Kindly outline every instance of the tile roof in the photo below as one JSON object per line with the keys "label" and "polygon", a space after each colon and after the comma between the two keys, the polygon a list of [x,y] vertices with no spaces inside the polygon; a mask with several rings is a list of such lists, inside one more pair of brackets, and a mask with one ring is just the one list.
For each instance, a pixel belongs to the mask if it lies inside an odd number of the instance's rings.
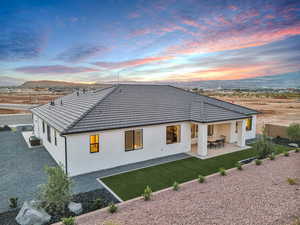
{"label": "tile roof", "polygon": [[58,130],[64,134],[121,128],[184,121],[191,121],[207,123],[212,122],[245,118],[257,113],[257,111],[244,107],[205,96],[190,92],[182,89],[167,85],[136,85],[121,84],[94,92],[79,93],[79,97],[74,93],[55,100],[55,105],[47,104],[33,108],[32,112],[37,115]]}

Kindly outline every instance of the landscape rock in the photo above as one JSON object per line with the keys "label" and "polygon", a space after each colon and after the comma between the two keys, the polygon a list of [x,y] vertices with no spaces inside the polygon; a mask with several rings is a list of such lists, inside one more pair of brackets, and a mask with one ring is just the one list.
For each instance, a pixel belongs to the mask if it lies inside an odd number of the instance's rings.
{"label": "landscape rock", "polygon": [[68,208],[70,211],[71,212],[75,213],[77,215],[82,213],[82,204],[80,203],[71,202],[68,204]]}
{"label": "landscape rock", "polygon": [[23,205],[16,218],[17,223],[21,225],[42,225],[50,221],[51,217],[50,215],[45,212],[46,211],[42,209],[38,209],[35,207],[30,203],[26,201],[25,201]]}
{"label": "landscape rock", "polygon": [[288,144],[291,148],[292,147],[298,148],[299,147],[297,143],[290,143]]}

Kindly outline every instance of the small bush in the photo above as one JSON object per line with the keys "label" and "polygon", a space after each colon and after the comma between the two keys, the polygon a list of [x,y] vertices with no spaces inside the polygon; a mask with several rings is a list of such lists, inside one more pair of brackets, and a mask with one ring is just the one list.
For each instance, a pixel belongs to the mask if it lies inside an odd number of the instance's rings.
{"label": "small bush", "polygon": [[152,193],[152,191],[150,187],[148,185],[145,189],[143,194],[141,195],[143,196],[145,201],[150,200]]}
{"label": "small bush", "polygon": [[175,181],[173,184],[173,190],[175,191],[179,190],[179,183]]}
{"label": "small bush", "polygon": [[287,129],[287,134],[289,138],[293,141],[299,141],[300,139],[300,124],[293,123],[292,125],[291,123]]}
{"label": "small bush", "polygon": [[259,166],[260,165],[262,164],[262,161],[258,159],[256,159],[255,162],[255,164]]}
{"label": "small bush", "polygon": [[62,218],[61,220],[64,225],[74,225],[75,223],[75,218],[73,217],[70,217],[66,218]]}
{"label": "small bush", "polygon": [[113,202],[109,204],[109,208],[108,209],[110,213],[113,213],[117,211],[117,207]]}
{"label": "small bush", "polygon": [[100,209],[102,205],[102,199],[100,198],[98,198],[94,200],[92,204],[92,208],[96,210],[96,209]]}
{"label": "small bush", "polygon": [[295,150],[296,153],[299,153],[300,151],[299,147],[298,149],[297,147]]}
{"label": "small bush", "polygon": [[235,165],[238,170],[242,170],[243,168],[241,163],[239,162],[238,161]]}
{"label": "small bush", "polygon": [[284,151],[284,153],[283,153],[285,157],[288,157],[289,156],[289,152],[288,151]]}
{"label": "small bush", "polygon": [[220,168],[219,171],[220,175],[222,176],[226,176],[227,174],[226,175],[226,170],[224,168]]}
{"label": "small bush", "polygon": [[14,197],[10,198],[9,199],[9,207],[12,208],[17,208],[18,204],[18,198]]}
{"label": "small bush", "polygon": [[204,183],[205,181],[205,176],[201,175],[198,175],[198,182],[200,183]]}
{"label": "small bush", "polygon": [[275,154],[273,152],[271,155],[270,153],[269,159],[271,160],[275,160]]}
{"label": "small bush", "polygon": [[274,148],[272,143],[264,133],[258,140],[254,143],[253,148],[257,153],[257,157],[260,159],[266,158],[269,155],[274,151]]}
{"label": "small bush", "polygon": [[296,180],[297,179],[291,178],[287,178],[287,182],[291,185],[295,185],[297,183]]}

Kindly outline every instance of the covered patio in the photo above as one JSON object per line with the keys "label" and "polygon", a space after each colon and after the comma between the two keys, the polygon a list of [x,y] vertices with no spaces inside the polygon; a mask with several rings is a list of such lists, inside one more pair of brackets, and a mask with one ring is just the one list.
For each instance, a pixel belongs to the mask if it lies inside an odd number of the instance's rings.
{"label": "covered patio", "polygon": [[219,122],[203,124],[205,123],[191,123],[191,150],[189,154],[201,158],[209,158],[224,154],[242,150],[249,148],[245,143],[246,141],[246,122],[245,118],[240,120],[225,121]]}

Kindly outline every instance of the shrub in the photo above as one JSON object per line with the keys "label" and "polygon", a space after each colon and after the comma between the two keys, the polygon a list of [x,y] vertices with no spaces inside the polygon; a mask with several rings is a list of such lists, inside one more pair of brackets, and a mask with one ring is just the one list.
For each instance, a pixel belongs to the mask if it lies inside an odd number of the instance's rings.
{"label": "shrub", "polygon": [[238,170],[242,170],[243,168],[241,163],[239,162],[238,161],[235,165]]}
{"label": "shrub", "polygon": [[92,208],[96,210],[97,209],[101,208],[102,204],[102,199],[100,198],[98,198],[94,200],[92,204]]}
{"label": "shrub", "polygon": [[73,217],[70,217],[66,218],[62,218],[61,220],[64,225],[74,225],[75,223],[75,218]]}
{"label": "shrub", "polygon": [[198,175],[198,182],[200,183],[204,183],[205,181],[205,176],[201,175]]}
{"label": "shrub", "polygon": [[256,159],[255,162],[256,165],[261,165],[262,163],[262,161],[258,159]]}
{"label": "shrub", "polygon": [[143,194],[141,195],[143,196],[145,201],[150,200],[152,193],[152,191],[150,187],[148,185],[145,189]]}
{"label": "shrub", "polygon": [[291,178],[287,178],[287,182],[291,185],[295,185],[297,183],[296,180],[297,179]]}
{"label": "shrub", "polygon": [[219,171],[220,175],[222,176],[226,176],[227,174],[226,175],[226,170],[224,168],[220,168]]}
{"label": "shrub", "polygon": [[287,129],[287,134],[289,138],[293,141],[300,141],[300,124],[293,123],[292,125],[291,123]]}
{"label": "shrub", "polygon": [[284,153],[283,153],[285,157],[288,157],[289,156],[289,152],[288,151],[284,151]]}
{"label": "shrub", "polygon": [[12,208],[17,208],[18,204],[18,198],[14,197],[10,198],[9,199],[9,207]]}
{"label": "shrub", "polygon": [[270,154],[269,158],[270,160],[274,160],[275,158],[275,154],[273,153],[271,154]]}
{"label": "shrub", "polygon": [[300,149],[298,148],[296,148],[295,151],[297,153],[299,153]]}
{"label": "shrub", "polygon": [[41,185],[38,196],[40,201],[41,201],[41,207],[45,208],[47,212],[51,213],[60,212],[64,212],[66,205],[70,202],[72,194],[71,193],[71,187],[72,183],[63,170],[61,166],[51,167],[46,166],[45,168],[45,172],[46,172],[48,176],[48,180],[46,184]]}
{"label": "shrub", "polygon": [[175,181],[173,184],[173,190],[175,190],[175,191],[179,190],[179,183]]}
{"label": "shrub", "polygon": [[117,207],[112,201],[109,205],[108,209],[110,213],[113,213],[117,211]]}
{"label": "shrub", "polygon": [[259,140],[255,142],[253,146],[254,150],[256,150],[258,159],[262,159],[265,158],[272,153],[273,153],[273,145],[271,141],[269,140],[265,134],[264,134],[258,139]]}

